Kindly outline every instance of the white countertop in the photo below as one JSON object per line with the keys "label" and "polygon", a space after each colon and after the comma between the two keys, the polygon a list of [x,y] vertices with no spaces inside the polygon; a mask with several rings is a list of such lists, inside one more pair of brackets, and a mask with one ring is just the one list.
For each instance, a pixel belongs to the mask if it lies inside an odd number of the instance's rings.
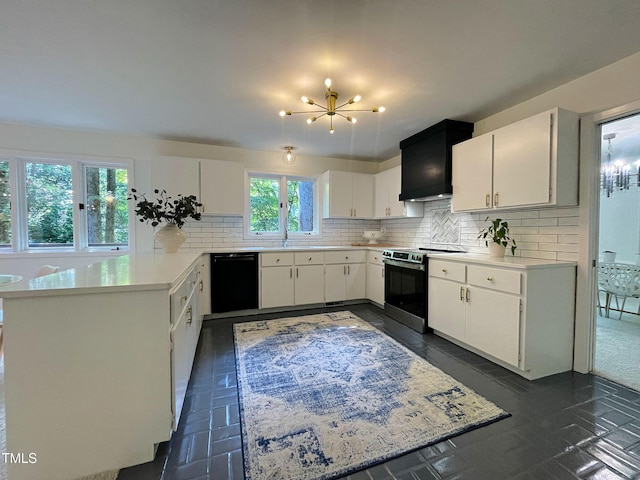
{"label": "white countertop", "polygon": [[201,255],[201,250],[187,253],[166,254],[161,252],[121,256],[109,259],[83,267],[64,270],[57,273],[14,283],[0,288],[0,297],[7,298],[88,293],[95,293],[108,289],[112,291],[167,289],[175,284],[196,261]]}
{"label": "white countertop", "polygon": [[[112,258],[83,267],[66,270],[50,275],[21,281],[0,287],[0,297],[6,298],[97,293],[105,290],[114,291],[167,289],[176,284],[195,263],[201,254],[208,253],[309,251],[310,250],[374,250],[379,251],[389,248],[403,249],[400,247],[383,247],[375,245],[357,246],[327,246],[245,247],[209,250],[196,250],[170,254],[160,252],[126,255]],[[574,266],[576,262],[570,262],[506,256],[501,259],[479,254],[455,253],[429,253],[429,257],[456,261],[515,268],[537,268]]]}
{"label": "white countertop", "polygon": [[529,258],[507,255],[501,258],[492,257],[488,255],[464,253],[429,253],[429,258],[471,263],[475,263],[492,266],[496,266],[512,268],[525,269],[545,268],[554,267],[564,267],[577,266],[576,262],[554,260],[534,258]]}
{"label": "white countertop", "polygon": [[[260,252],[326,250],[360,250],[369,249],[369,246],[289,246],[285,247],[232,247],[225,249],[184,251],[179,253],[166,254],[161,251],[115,257],[83,267],[65,270],[50,275],[21,281],[0,287],[0,297],[6,298],[97,293],[109,288],[109,291],[146,290],[166,289],[176,284],[203,253]],[[385,248],[371,245],[375,250]]]}

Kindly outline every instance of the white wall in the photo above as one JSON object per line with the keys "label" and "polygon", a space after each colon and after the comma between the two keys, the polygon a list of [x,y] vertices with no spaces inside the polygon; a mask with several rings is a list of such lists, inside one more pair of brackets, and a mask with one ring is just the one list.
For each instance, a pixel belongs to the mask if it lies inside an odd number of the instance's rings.
{"label": "white wall", "polygon": [[[282,164],[282,152],[261,151],[192,143],[169,141],[143,137],[58,129],[0,123],[0,152],[9,154],[18,153],[87,156],[106,159],[123,158],[134,160],[134,171],[129,183],[143,191],[151,190],[151,173],[154,159],[160,156],[170,156],[235,161],[240,162],[246,168],[267,171],[301,174],[320,174],[329,169],[368,173],[378,173],[379,163],[321,157],[306,156],[298,154],[296,163],[290,167]],[[40,253],[18,254],[0,253],[0,273],[11,273],[30,278],[41,264],[57,264],[62,268],[81,267],[105,258],[100,255]],[[237,241],[238,230],[242,236],[241,222],[224,218],[205,217],[206,221],[197,226],[188,225],[187,231],[195,235],[185,247],[215,247],[223,244],[246,245],[245,241]],[[356,233],[364,226],[375,228],[379,222],[367,223],[354,221],[344,223],[326,224],[326,235],[322,243],[348,244],[358,241]],[[135,251],[143,251],[153,248],[153,228],[135,221]],[[223,243],[219,241],[221,232],[226,237]],[[211,241],[204,241],[204,237],[209,237]]]}
{"label": "white wall", "polygon": [[600,196],[599,250],[600,253],[607,250],[616,252],[616,262],[635,264],[640,260],[640,233],[638,229],[640,225],[640,189],[633,185],[630,190],[621,192],[615,191],[608,199],[605,195]]}

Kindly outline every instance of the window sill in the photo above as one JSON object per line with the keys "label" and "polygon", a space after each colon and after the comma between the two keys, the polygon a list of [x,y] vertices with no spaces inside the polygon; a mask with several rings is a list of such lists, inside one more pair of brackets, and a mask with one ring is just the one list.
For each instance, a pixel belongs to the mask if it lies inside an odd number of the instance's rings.
{"label": "window sill", "polygon": [[52,249],[50,250],[32,250],[19,252],[7,251],[0,251],[0,258],[4,257],[9,258],[26,258],[49,257],[62,257],[66,256],[83,257],[94,257],[99,256],[106,257],[119,256],[129,254],[129,249],[112,250],[90,249],[81,251],[71,250]]}

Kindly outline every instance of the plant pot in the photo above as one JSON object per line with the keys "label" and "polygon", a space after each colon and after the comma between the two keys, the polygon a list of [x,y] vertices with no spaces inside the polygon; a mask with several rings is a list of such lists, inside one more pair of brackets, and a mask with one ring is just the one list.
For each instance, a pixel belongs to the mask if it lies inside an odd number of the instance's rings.
{"label": "plant pot", "polygon": [[175,223],[168,223],[155,231],[154,237],[163,248],[166,253],[175,253],[184,242],[187,237],[186,233],[181,230]]}
{"label": "plant pot", "polygon": [[490,257],[499,258],[501,258],[505,256],[506,248],[504,245],[493,242],[488,243]]}

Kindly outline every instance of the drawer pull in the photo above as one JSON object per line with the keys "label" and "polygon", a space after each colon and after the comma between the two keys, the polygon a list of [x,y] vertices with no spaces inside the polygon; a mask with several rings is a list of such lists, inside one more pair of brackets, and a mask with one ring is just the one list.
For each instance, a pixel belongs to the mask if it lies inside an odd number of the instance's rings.
{"label": "drawer pull", "polygon": [[181,296],[180,299],[181,304],[185,302],[186,302],[187,298],[187,296]]}
{"label": "drawer pull", "polygon": [[311,261],[312,259],[312,257],[310,257],[309,256],[308,261]]}
{"label": "drawer pull", "polygon": [[489,282],[493,281],[493,280],[492,276],[488,276],[487,279],[487,281],[491,281]]}
{"label": "drawer pull", "polygon": [[447,269],[443,268],[442,267],[442,272],[445,273],[447,272]]}
{"label": "drawer pull", "polygon": [[276,258],[276,262],[279,262],[280,260],[280,258]]}

